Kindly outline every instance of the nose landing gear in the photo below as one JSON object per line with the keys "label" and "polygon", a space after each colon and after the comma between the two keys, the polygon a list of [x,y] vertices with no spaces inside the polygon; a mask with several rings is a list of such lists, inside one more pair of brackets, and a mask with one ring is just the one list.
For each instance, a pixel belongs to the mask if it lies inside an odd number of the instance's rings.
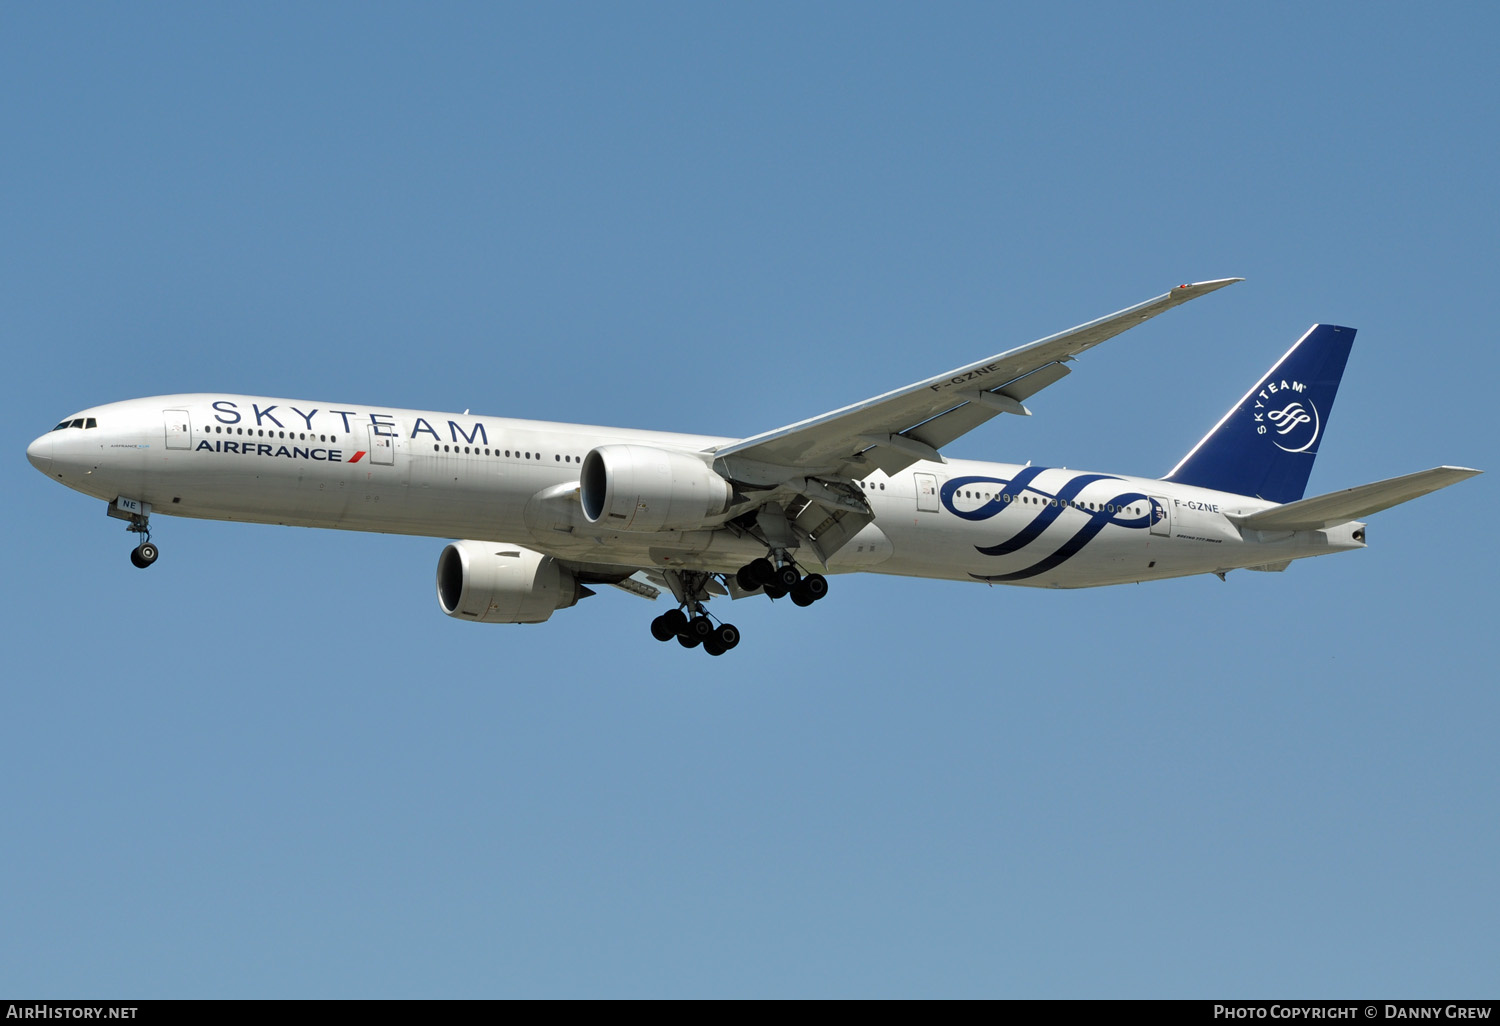
{"label": "nose landing gear", "polygon": [[130,560],[135,567],[143,569],[152,565],[158,558],[160,549],[150,541],[149,516],[150,504],[126,498],[118,498],[109,504],[107,512],[110,517],[127,520],[127,531],[141,536],[141,542],[130,552]]}

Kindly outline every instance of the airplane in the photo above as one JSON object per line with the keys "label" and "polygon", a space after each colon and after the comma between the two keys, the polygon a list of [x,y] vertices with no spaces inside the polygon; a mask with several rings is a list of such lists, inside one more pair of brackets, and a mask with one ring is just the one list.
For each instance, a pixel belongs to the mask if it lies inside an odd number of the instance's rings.
{"label": "airplane", "polygon": [[676,605],[651,621],[652,637],[719,656],[739,645],[739,630],[706,609],[710,598],[764,596],[806,606],[826,597],[830,575],[864,572],[1048,588],[1105,586],[1235,570],[1282,571],[1295,559],[1366,547],[1363,517],[1477,475],[1477,469],[1444,466],[1305,499],[1304,495],[1356,330],[1324,323],[1312,326],[1164,477],[1159,479],[947,458],[940,449],[1002,413],[1029,417],[1028,399],[1067,375],[1076,357],[1127,329],[1242,278],[1189,283],[1108,316],[843,408],[750,437],[732,438],[220,393],[168,395],[111,403],[76,412],[29,444],[27,458],[42,474],[107,503],[107,513],[141,538],[130,559],[143,569],[159,558],[149,530],[151,514],[451,538],[438,557],[436,587],[441,610],[452,618],[483,623],[541,623],[607,584],[652,601],[668,590]]}

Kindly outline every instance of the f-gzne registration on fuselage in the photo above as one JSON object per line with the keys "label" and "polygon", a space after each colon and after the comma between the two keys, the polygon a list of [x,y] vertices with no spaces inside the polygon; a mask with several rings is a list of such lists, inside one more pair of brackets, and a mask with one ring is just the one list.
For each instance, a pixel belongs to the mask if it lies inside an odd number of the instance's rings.
{"label": "f-gzne registration on fuselage", "polygon": [[1312,498],[1303,495],[1355,334],[1352,328],[1316,324],[1160,479],[1037,466],[946,459],[942,447],[997,415],[1029,415],[1026,400],[1066,376],[1078,355],[1153,316],[1241,279],[1182,285],[1162,296],[990,358],[811,419],[742,439],[219,393],[160,396],[107,404],[74,413],[28,446],[28,459],[45,475],[100,500],[141,539],[130,558],[140,568],[155,562],[150,514],[454,538],[437,559],[437,593],[443,613],[482,623],[539,623],[607,584],[653,601],[667,590],[676,605],[650,623],[653,637],[721,655],[739,643],[738,629],[708,612],[710,598],[764,596],[806,606],[828,594],[827,576],[858,571],[1053,588],[1101,586],[1242,569],[1278,572],[1299,558],[1365,547],[1364,516],[1480,473],[1444,466]]}

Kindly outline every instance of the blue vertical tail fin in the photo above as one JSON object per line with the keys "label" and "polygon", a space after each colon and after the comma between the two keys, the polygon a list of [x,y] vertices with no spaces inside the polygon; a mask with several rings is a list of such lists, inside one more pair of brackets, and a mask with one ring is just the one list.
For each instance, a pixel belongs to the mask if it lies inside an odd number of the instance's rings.
{"label": "blue vertical tail fin", "polygon": [[1166,475],[1165,480],[1285,503],[1302,499],[1324,433],[1355,334],[1355,328],[1319,324],[1309,329],[1259,382],[1217,422],[1211,431]]}

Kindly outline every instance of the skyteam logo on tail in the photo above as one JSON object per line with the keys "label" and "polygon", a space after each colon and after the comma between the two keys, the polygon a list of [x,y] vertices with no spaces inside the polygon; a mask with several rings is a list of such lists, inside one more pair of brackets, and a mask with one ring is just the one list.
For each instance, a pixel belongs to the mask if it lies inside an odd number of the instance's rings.
{"label": "skyteam logo on tail", "polygon": [[1168,474],[1166,480],[1283,503],[1302,499],[1321,439],[1330,419],[1340,381],[1356,332],[1352,328],[1318,323],[1314,326],[1246,393]]}
{"label": "skyteam logo on tail", "polygon": [[1321,429],[1321,420],[1316,406],[1310,397],[1305,394],[1307,387],[1302,381],[1270,382],[1257,393],[1252,411],[1257,433],[1270,436],[1270,441],[1284,451],[1292,453],[1306,452],[1317,442]]}

